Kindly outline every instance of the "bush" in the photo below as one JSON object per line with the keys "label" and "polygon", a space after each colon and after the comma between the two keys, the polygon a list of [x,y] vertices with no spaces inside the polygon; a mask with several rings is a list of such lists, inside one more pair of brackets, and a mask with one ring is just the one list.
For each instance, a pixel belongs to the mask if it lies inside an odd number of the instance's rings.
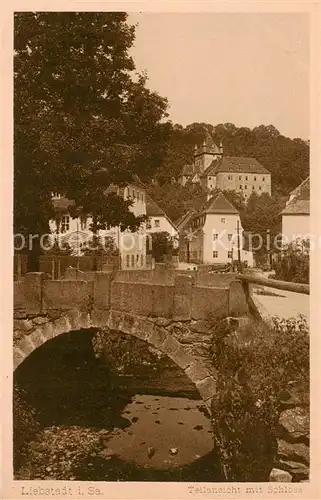
{"label": "bush", "polygon": [[227,480],[240,481],[267,481],[276,451],[276,435],[282,399],[286,391],[298,385],[306,394],[309,389],[309,341],[307,321],[301,316],[299,319],[282,320],[275,318],[273,328],[261,323],[252,325],[236,332],[232,327],[225,322],[216,325],[212,346],[213,363],[218,372],[217,395],[212,403],[213,427],[215,442]]}
{"label": "bush", "polygon": [[307,239],[302,241],[296,241],[287,246],[283,251],[283,255],[281,260],[275,267],[276,275],[276,279],[300,283],[309,283],[309,243]]}
{"label": "bush", "polygon": [[13,452],[14,468],[18,467],[29,442],[33,439],[40,429],[40,425],[36,418],[36,411],[26,403],[23,392],[16,385],[13,390]]}

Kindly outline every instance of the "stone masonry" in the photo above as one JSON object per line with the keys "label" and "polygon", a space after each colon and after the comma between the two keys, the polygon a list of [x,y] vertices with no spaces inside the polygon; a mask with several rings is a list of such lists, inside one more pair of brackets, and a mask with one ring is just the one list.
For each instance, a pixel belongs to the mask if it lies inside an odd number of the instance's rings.
{"label": "stone masonry", "polygon": [[117,277],[111,272],[90,273],[86,279],[70,279],[45,281],[42,273],[29,273],[22,282],[15,282],[14,313],[14,368],[18,367],[25,358],[45,342],[63,333],[85,329],[108,329],[134,336],[145,341],[172,359],[186,374],[194,384],[208,407],[216,387],[215,373],[211,367],[209,350],[211,333],[207,326],[207,317],[241,317],[247,314],[247,304],[241,283],[231,280],[216,287],[196,285],[193,276],[176,274],[173,278],[172,284],[166,277],[166,282],[149,283],[145,280],[135,283],[131,274],[130,279],[118,272]]}

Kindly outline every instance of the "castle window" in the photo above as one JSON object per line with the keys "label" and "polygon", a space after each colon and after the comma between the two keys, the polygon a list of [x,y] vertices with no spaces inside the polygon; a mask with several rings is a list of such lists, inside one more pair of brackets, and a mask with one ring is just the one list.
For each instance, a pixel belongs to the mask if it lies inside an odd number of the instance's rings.
{"label": "castle window", "polygon": [[239,180],[243,179],[242,178],[242,176],[239,176]]}
{"label": "castle window", "polygon": [[226,218],[221,218],[221,223],[225,224],[226,222]]}
{"label": "castle window", "polygon": [[232,234],[228,234],[228,241],[231,241],[232,239],[233,234],[232,236]]}
{"label": "castle window", "polygon": [[232,176],[230,174],[228,177],[228,180],[232,180]]}
{"label": "castle window", "polygon": [[256,176],[254,176],[254,181],[256,181]]}
{"label": "castle window", "polygon": [[228,258],[231,259],[232,259],[233,255],[233,251],[228,251]]}
{"label": "castle window", "polygon": [[215,242],[218,238],[218,234],[216,233],[217,234],[213,234],[213,239]]}
{"label": "castle window", "polygon": [[211,180],[211,177],[209,177],[209,180]]}
{"label": "castle window", "polygon": [[239,189],[242,189],[242,185],[238,186],[241,188]]}
{"label": "castle window", "polygon": [[134,201],[136,197],[136,195],[135,190],[133,190],[133,194],[132,194]]}
{"label": "castle window", "polygon": [[213,251],[213,258],[218,258],[218,251]]}
{"label": "castle window", "polygon": [[141,263],[141,267],[145,266],[144,265],[144,256],[142,253],[140,257]]}
{"label": "castle window", "polygon": [[151,222],[149,219],[146,223],[146,227],[147,229],[151,229],[152,225],[151,227]]}
{"label": "castle window", "polygon": [[260,191],[262,189],[260,185],[259,188]]}
{"label": "castle window", "polygon": [[61,232],[64,232],[69,231],[70,225],[70,218],[67,214],[67,216],[63,216],[61,219]]}
{"label": "castle window", "polygon": [[81,230],[82,230],[86,229],[87,223],[87,219],[81,219]]}
{"label": "castle window", "polygon": [[144,193],[141,193],[141,202],[144,203]]}
{"label": "castle window", "polygon": [[126,267],[129,268],[130,266],[130,256],[128,255],[126,255]]}
{"label": "castle window", "polygon": [[131,256],[131,267],[135,267],[135,256],[133,253]]}
{"label": "castle window", "polygon": [[156,218],[154,222],[155,227],[160,227],[160,220],[156,220]]}
{"label": "castle window", "polygon": [[245,176],[245,180],[248,180],[248,176]]}
{"label": "castle window", "polygon": [[263,183],[265,181],[265,177],[263,177],[262,179]]}
{"label": "castle window", "polygon": [[245,190],[247,189],[247,185],[244,186]]}

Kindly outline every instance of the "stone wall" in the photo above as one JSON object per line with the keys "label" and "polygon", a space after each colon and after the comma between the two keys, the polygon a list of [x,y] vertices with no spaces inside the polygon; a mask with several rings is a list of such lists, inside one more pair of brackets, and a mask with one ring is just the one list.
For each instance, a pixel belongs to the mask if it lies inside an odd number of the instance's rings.
{"label": "stone wall", "polygon": [[136,314],[141,316],[171,318],[178,321],[183,320],[205,320],[209,314],[224,317],[232,315],[241,316],[247,314],[248,310],[246,298],[241,284],[228,277],[226,279],[218,278],[219,286],[208,286],[196,284],[194,276],[186,273],[170,272],[164,268],[157,268],[158,278],[154,281],[150,281],[154,271],[122,272],[94,272],[83,273],[74,269],[69,269],[65,280],[44,280],[44,273],[27,273],[23,281],[14,282],[14,309],[16,313],[39,314],[45,313],[55,310],[65,310],[76,309],[82,311],[87,311],[95,309],[111,309]]}
{"label": "stone wall", "polygon": [[309,394],[297,387],[293,387],[290,391],[287,391],[282,402],[282,411],[280,415],[277,442],[277,455],[275,459],[274,469],[270,473],[270,481],[281,482],[300,482],[309,480],[310,450],[309,452],[310,434],[309,409]]}

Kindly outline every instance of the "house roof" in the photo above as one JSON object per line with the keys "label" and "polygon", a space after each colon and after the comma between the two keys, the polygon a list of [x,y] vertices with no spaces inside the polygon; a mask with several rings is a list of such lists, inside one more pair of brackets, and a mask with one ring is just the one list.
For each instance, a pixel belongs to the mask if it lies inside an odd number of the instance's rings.
{"label": "house roof", "polygon": [[147,194],[146,195],[146,212],[147,216],[152,217],[165,217],[172,226],[177,230],[176,226],[167,215],[151,197]]}
{"label": "house roof", "polygon": [[146,212],[148,216],[166,216],[166,214],[157,204],[154,200],[153,201],[149,195],[146,195]]}
{"label": "house roof", "polygon": [[248,157],[239,157],[223,156],[222,158],[213,160],[209,166],[202,175],[204,176],[213,175],[219,172],[246,173],[253,173],[270,174],[270,172],[254,158]]}
{"label": "house roof", "polygon": [[189,222],[194,216],[196,213],[196,211],[195,210],[191,210],[187,212],[182,216],[175,222],[175,226],[179,229],[177,230],[182,230]]}
{"label": "house roof", "polygon": [[188,176],[193,174],[194,172],[194,166],[191,164],[185,164],[181,172],[181,176]]}
{"label": "house roof", "polygon": [[200,211],[201,214],[239,214],[238,210],[234,206],[224,195],[222,192],[218,192],[211,198],[207,201]]}
{"label": "house roof", "polygon": [[310,178],[308,177],[294,190],[290,194],[291,198],[282,212],[282,215],[310,215]]}
{"label": "house roof", "polygon": [[299,196],[301,200],[302,199],[310,199],[310,177],[307,177],[305,180],[290,193],[290,196]]}

